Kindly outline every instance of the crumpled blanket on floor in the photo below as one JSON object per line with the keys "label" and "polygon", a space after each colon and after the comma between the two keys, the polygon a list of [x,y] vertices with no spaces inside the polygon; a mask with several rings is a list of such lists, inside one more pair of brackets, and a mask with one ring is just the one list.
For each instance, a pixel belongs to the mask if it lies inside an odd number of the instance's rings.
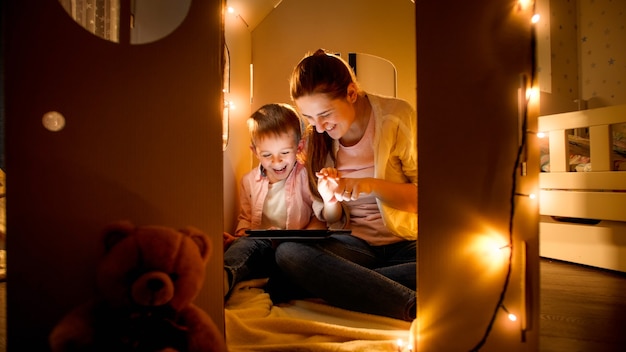
{"label": "crumpled blanket on floor", "polygon": [[312,300],[294,300],[284,304],[274,305],[269,296],[263,289],[268,279],[257,279],[243,282],[237,285],[225,305],[225,321],[227,345],[230,352],[257,351],[361,351],[374,352],[381,351],[398,352],[398,339],[401,339],[407,352],[411,323],[395,319],[345,310]]}

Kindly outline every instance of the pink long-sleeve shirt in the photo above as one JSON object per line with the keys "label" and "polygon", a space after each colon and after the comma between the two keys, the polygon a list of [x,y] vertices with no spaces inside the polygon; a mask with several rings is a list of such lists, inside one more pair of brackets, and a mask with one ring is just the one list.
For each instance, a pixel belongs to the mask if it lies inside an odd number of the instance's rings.
{"label": "pink long-sleeve shirt", "polygon": [[[313,203],[308,183],[307,171],[303,165],[297,162],[294,168],[285,181],[284,192],[284,200],[286,204],[287,215],[286,220],[285,229],[303,229],[308,225],[313,215],[312,203]],[[244,175],[241,181],[240,196],[240,205],[241,209],[238,218],[236,233],[243,229],[260,229],[263,216],[263,207],[269,188],[269,181],[267,177],[263,175],[261,165]]]}

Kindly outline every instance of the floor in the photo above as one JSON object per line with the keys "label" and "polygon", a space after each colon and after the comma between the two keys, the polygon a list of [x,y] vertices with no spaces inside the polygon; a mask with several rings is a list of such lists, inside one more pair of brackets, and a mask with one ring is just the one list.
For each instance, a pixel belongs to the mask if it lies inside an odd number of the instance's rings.
{"label": "floor", "polygon": [[[626,351],[626,282],[626,274],[601,270],[579,265],[546,259],[541,259],[540,268],[541,301],[540,312],[540,352],[618,352]],[[0,279],[0,352],[6,352],[6,282]]]}
{"label": "floor", "polygon": [[540,266],[540,303],[540,352],[563,352],[590,351],[597,352],[626,351],[626,291],[626,274],[546,259],[542,259]]}

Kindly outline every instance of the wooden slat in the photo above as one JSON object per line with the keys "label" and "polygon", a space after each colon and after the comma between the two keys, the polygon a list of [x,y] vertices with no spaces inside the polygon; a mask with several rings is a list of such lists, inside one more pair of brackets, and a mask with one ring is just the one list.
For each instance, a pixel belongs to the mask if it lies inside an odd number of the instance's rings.
{"label": "wooden slat", "polygon": [[602,125],[598,126],[590,126],[590,151],[591,171],[611,171],[612,169],[611,161],[612,145],[611,129],[609,125]]}
{"label": "wooden slat", "polygon": [[626,171],[608,171],[606,172],[572,172],[542,173],[539,174],[539,184],[541,189],[561,189],[584,190],[615,190],[626,191]]}
{"label": "wooden slat", "polygon": [[543,217],[540,223],[540,233],[541,239],[540,256],[588,265],[608,269],[626,272],[626,223],[605,221],[595,225],[588,225],[557,222]]}
{"label": "wooden slat", "polygon": [[626,192],[595,192],[573,191],[547,190],[540,190],[540,200],[539,213],[543,215],[548,215],[579,218],[621,221],[626,221]]}
{"label": "wooden slat", "polygon": [[550,143],[549,141],[550,167],[550,172],[562,172],[569,171],[569,146],[567,134],[565,130],[559,130],[555,131],[550,131],[549,133]]}
{"label": "wooden slat", "polygon": [[623,123],[626,118],[626,105],[622,105],[612,106],[601,108],[577,111],[573,112],[550,115],[539,116],[538,121],[538,127],[539,131],[546,132],[556,130],[562,130],[578,128],[582,128],[601,125],[609,125],[619,123]]}

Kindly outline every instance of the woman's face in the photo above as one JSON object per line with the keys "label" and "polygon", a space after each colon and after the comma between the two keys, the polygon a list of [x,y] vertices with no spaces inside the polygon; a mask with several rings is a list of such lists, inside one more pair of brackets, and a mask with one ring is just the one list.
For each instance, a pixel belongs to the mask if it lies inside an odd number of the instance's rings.
{"label": "woman's face", "polygon": [[295,100],[295,102],[302,116],[306,118],[309,124],[313,125],[318,133],[326,132],[331,138],[337,140],[343,137],[349,129],[355,119],[355,111],[353,103],[350,102],[351,96],[350,91],[346,98],[331,99],[325,94],[319,93],[303,96]]}
{"label": "woman's face", "polygon": [[287,178],[294,167],[297,159],[297,154],[303,149],[303,142],[296,143],[294,131],[289,133],[282,133],[279,135],[269,135],[255,142],[255,145],[251,147],[264,169],[270,183],[274,183]]}

